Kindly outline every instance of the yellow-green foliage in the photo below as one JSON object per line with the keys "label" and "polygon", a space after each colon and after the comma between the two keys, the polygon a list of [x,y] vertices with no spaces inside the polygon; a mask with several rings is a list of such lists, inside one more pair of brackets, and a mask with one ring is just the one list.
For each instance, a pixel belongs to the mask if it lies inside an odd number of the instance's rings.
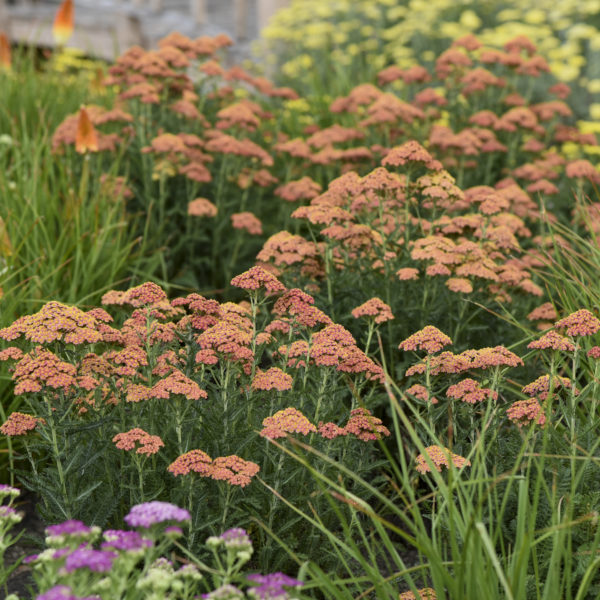
{"label": "yellow-green foliage", "polygon": [[[525,35],[537,45],[539,51],[547,58],[553,73],[556,77],[571,84],[577,83],[590,94],[585,104],[600,96],[600,0],[537,0],[535,7],[517,0],[492,1],[470,0],[292,0],[290,7],[280,11],[263,32],[269,50],[277,50],[277,57],[271,54],[271,62],[281,62],[282,73],[287,77],[310,85],[310,77],[319,76],[322,83],[333,70],[352,67],[353,71],[362,67],[363,81],[388,64],[396,64],[402,68],[418,62],[428,62],[453,39],[473,32],[485,44],[499,46],[518,35]],[[598,101],[590,105],[591,118],[600,119],[600,105]]]}

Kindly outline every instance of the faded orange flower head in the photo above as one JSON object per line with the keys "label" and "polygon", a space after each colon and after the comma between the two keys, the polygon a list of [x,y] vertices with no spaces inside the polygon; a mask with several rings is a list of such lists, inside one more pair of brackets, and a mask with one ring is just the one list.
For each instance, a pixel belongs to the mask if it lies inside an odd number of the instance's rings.
{"label": "faded orange flower head", "polygon": [[0,69],[10,70],[11,66],[11,49],[9,41],[5,33],[0,31]]}
{"label": "faded orange flower head", "polygon": [[74,13],[73,0],[64,0],[57,10],[54,21],[53,28],[53,36],[56,44],[60,46],[64,46],[72,34],[74,29]]}
{"label": "faded orange flower head", "polygon": [[89,151],[94,152],[98,152],[98,141],[97,134],[86,109],[82,106],[80,109],[77,126],[75,144],[75,148],[78,153],[84,154]]}

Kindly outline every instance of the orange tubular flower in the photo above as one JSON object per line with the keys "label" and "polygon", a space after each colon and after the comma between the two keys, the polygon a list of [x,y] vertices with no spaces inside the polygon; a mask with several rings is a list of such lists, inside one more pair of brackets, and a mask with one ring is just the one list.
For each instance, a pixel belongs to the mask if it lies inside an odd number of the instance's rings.
{"label": "orange tubular flower", "polygon": [[84,154],[89,151],[94,152],[98,152],[98,139],[96,131],[85,108],[83,105],[80,109],[77,126],[75,145],[75,148],[78,153]]}
{"label": "orange tubular flower", "polygon": [[5,33],[0,32],[0,69],[11,70],[11,49],[9,41]]}
{"label": "orange tubular flower", "polygon": [[64,46],[73,33],[74,27],[74,9],[72,0],[64,0],[57,10],[54,21],[53,28],[53,34],[55,42],[58,46]]}

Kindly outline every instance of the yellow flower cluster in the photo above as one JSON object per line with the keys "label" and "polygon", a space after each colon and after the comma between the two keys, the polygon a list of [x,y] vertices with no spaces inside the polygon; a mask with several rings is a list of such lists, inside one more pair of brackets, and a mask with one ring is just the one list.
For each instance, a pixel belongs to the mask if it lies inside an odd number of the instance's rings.
{"label": "yellow flower cluster", "polygon": [[[600,30],[593,24],[600,13],[600,3],[596,0],[540,0],[533,6],[514,0],[494,4],[465,0],[458,3],[450,0],[337,0],[292,0],[290,6],[277,13],[262,33],[267,47],[272,53],[271,62],[279,62],[285,76],[301,80],[313,77],[315,69],[327,76],[337,67],[362,66],[367,76],[389,63],[405,68],[417,62],[429,61],[452,40],[473,32],[486,45],[499,46],[518,35],[523,35],[532,40],[547,59],[554,75],[562,81],[577,82],[591,94],[600,94],[600,79],[592,67],[600,58]],[[600,117],[600,104],[591,110],[596,113],[595,119]]]}

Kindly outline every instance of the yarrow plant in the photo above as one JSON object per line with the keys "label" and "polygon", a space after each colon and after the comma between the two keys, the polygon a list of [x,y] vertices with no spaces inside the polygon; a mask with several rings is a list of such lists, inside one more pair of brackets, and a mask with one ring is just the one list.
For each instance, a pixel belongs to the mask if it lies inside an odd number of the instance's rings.
{"label": "yarrow plant", "polygon": [[[185,535],[182,529],[174,528],[169,524],[176,523],[188,529],[191,515],[184,509],[170,503],[154,501],[133,506],[125,520],[132,530],[104,530],[87,527],[81,522],[70,521],[47,528],[46,549],[25,559],[32,568],[33,578],[37,589],[36,600],[112,600],[125,597],[131,600],[170,598],[185,600],[200,597],[220,598],[227,590],[235,589],[240,598],[277,598],[291,600],[303,582],[279,572],[264,575],[246,572],[253,553],[253,543],[244,529],[234,528],[206,539],[204,547],[212,556],[212,563],[208,564],[188,551],[182,544]],[[170,559],[166,556],[174,551],[185,552],[186,558]]]}
{"label": "yarrow plant", "polygon": [[[268,516],[267,528],[283,526],[288,509],[268,489],[297,497],[302,474],[290,478],[288,470],[296,465],[269,441],[297,436],[329,455],[338,456],[358,471],[367,470],[376,447],[364,448],[364,442],[376,442],[390,433],[368,406],[382,392],[383,370],[358,347],[352,335],[317,308],[310,294],[298,289],[288,290],[274,275],[257,265],[232,279],[232,285],[247,292],[249,301],[237,304],[210,300],[196,293],[169,301],[162,288],[149,282],[125,291],[108,291],[103,298],[104,307],[120,309],[122,316],[116,318],[100,307],[85,311],[55,302],[1,330],[0,336],[10,344],[0,356],[11,363],[16,394],[25,400],[29,413],[12,413],[0,427],[2,434],[22,445],[32,468],[25,481],[41,494],[43,516],[52,521],[67,518],[114,526],[129,505],[144,502],[144,516],[131,512],[125,521],[134,526],[166,509],[165,501],[184,504],[194,526],[188,540],[193,545],[203,532]],[[262,564],[280,561],[267,537],[258,539]],[[317,538],[299,536],[296,542],[301,552],[317,543]],[[311,492],[306,480],[304,487],[307,498]],[[352,389],[340,384],[352,380]]]}

